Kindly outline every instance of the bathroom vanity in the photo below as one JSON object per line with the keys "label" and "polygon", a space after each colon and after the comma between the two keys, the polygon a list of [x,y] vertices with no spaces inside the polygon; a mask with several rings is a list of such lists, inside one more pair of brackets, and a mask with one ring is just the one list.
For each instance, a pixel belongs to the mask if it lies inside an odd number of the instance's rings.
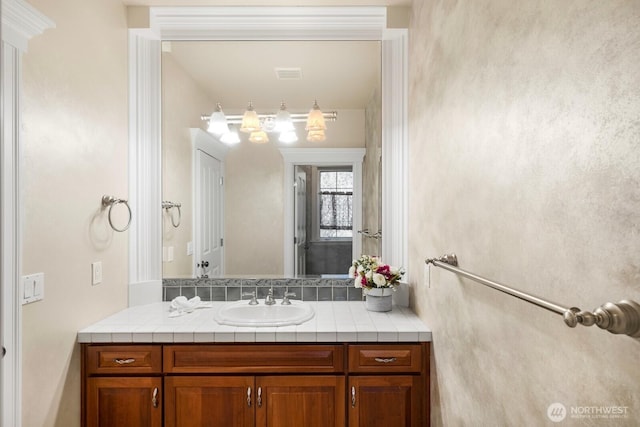
{"label": "bathroom vanity", "polygon": [[85,426],[135,425],[140,426],[319,426],[429,426],[429,356],[431,332],[408,308],[396,307],[389,313],[367,312],[362,302],[312,302],[316,316],[300,325],[272,327],[239,327],[217,324],[214,314],[227,303],[215,302],[210,307],[174,318],[169,318],[169,302],[129,308],[79,332],[78,339],[82,347],[82,421]]}

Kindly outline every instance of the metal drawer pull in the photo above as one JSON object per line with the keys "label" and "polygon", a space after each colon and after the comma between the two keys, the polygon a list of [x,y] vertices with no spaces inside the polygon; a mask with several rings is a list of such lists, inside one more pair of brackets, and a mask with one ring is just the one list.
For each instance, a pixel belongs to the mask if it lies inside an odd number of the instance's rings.
{"label": "metal drawer pull", "polygon": [[121,359],[116,359],[118,358],[114,359],[114,362],[120,365],[124,365],[133,363],[137,360],[135,358]]}
{"label": "metal drawer pull", "polygon": [[356,404],[356,391],[355,387],[352,387],[351,392],[351,404],[352,408],[355,408]]}
{"label": "metal drawer pull", "polygon": [[262,407],[262,398],[261,396],[262,392],[261,387],[258,387],[257,396],[257,404],[259,408]]}
{"label": "metal drawer pull", "polygon": [[153,389],[152,403],[154,408],[157,408],[158,406],[158,389],[157,387]]}
{"label": "metal drawer pull", "polygon": [[392,363],[398,360],[394,357],[388,358],[382,358],[376,357],[374,360],[380,363]]}
{"label": "metal drawer pull", "polygon": [[247,403],[248,407],[251,407],[251,396],[252,392],[251,391],[251,387],[248,387],[247,392]]}

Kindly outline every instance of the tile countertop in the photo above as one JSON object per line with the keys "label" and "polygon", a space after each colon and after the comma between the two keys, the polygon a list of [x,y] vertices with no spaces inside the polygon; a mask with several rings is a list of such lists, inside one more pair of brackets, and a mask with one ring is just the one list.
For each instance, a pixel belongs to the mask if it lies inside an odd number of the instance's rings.
{"label": "tile countertop", "polygon": [[394,306],[392,311],[383,313],[367,311],[363,302],[329,301],[325,302],[310,302],[315,310],[315,317],[299,325],[275,327],[238,327],[218,324],[214,319],[216,311],[225,305],[225,302],[213,302],[211,308],[201,308],[179,317],[169,318],[169,302],[156,303],[128,308],[102,320],[78,332],[78,343],[168,343],[263,342],[267,343],[280,342],[416,342],[431,341],[431,331],[409,308]]}

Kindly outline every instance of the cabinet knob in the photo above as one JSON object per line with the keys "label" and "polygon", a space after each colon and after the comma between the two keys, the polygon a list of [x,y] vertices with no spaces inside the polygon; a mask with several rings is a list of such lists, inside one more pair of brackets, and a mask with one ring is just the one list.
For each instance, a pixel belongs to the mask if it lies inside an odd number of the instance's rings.
{"label": "cabinet knob", "polygon": [[154,408],[157,408],[158,406],[158,391],[159,391],[157,387],[155,387],[153,391],[152,402]]}
{"label": "cabinet knob", "polygon": [[247,392],[247,403],[248,407],[251,407],[251,387],[248,387]]}
{"label": "cabinet knob", "polygon": [[388,358],[383,358],[377,357],[374,359],[376,362],[383,363],[392,363],[396,361],[398,359],[394,357]]}
{"label": "cabinet knob", "polygon": [[258,387],[257,394],[257,405],[259,408],[262,407],[262,399],[261,395],[262,393],[261,387]]}

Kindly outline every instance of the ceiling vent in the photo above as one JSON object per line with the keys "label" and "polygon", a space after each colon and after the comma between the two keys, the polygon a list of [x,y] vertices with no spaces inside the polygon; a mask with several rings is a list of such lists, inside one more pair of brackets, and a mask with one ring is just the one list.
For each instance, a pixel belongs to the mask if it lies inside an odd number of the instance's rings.
{"label": "ceiling vent", "polygon": [[292,68],[287,68],[281,67],[283,68],[275,68],[275,72],[278,80],[300,80],[302,77],[302,71],[300,67]]}

